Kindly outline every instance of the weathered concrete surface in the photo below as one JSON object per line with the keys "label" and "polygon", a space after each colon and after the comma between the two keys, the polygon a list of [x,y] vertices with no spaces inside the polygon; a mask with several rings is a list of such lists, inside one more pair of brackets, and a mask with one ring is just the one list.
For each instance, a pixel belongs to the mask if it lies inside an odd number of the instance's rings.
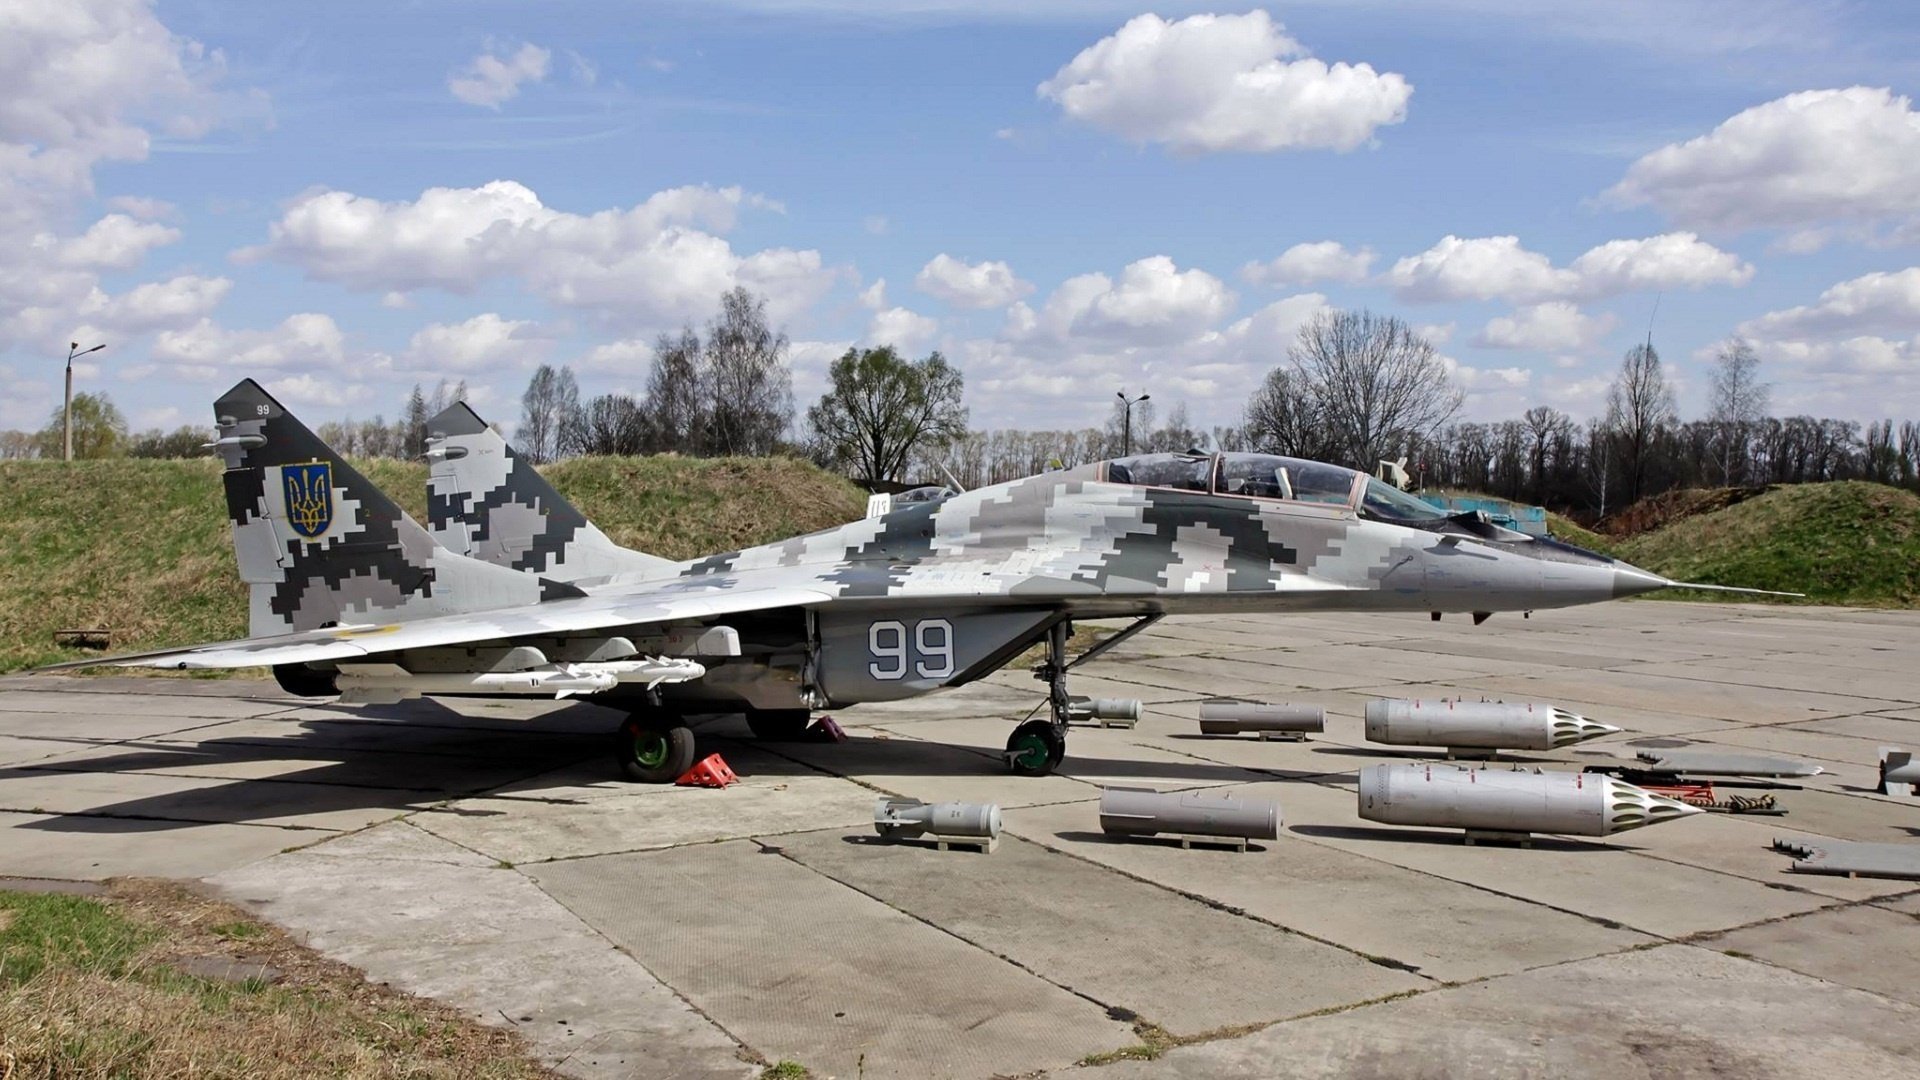
{"label": "weathered concrete surface", "polygon": [[1557,1076],[1808,1078],[1893,1076],[1910,1071],[1920,1055],[1920,1008],[1697,947],[1672,945],[1581,961],[1278,1026],[1247,1037],[1172,1050],[1158,1061],[1118,1064],[1100,1073],[1103,1078],[1428,1077],[1523,1078]]}
{"label": "weathered concrete surface", "polygon": [[300,930],[312,946],[364,970],[371,978],[457,1005],[486,1023],[511,1023],[540,1052],[580,1076],[745,1077],[756,1072],[734,1042],[599,932],[577,919],[521,875],[401,823],[392,823],[329,845],[227,871],[210,881],[266,917]]}
{"label": "weathered concrete surface", "polygon": [[1414,975],[1373,963],[1354,952],[1263,926],[1148,883],[1118,877],[1097,865],[1012,838],[990,857],[960,858],[929,845],[892,845],[831,831],[781,840],[783,853],[817,871],[1110,1008],[1119,1007],[1178,1035],[1270,1021],[1429,985]]}
{"label": "weathered concrete surface", "polygon": [[1129,1042],[1130,1030],[1100,1007],[966,942],[750,842],[737,841],[657,852],[543,864],[532,870],[542,887],[604,932],[726,1028],[773,1058],[790,1058],[841,1076],[979,1076],[1064,1067],[1089,1054]]}
{"label": "weathered concrete surface", "polygon": [[[519,1028],[565,1072],[597,1076],[742,1076],[784,1056],[827,1076],[1156,1075],[1892,1075],[1913,1068],[1920,887],[1788,873],[1773,836],[1920,843],[1920,803],[1872,793],[1878,744],[1919,745],[1920,614],[1631,602],[1472,625],[1408,615],[1169,619],[1074,674],[1074,691],[1149,702],[1136,729],[1075,728],[1062,774],[1034,781],[1006,775],[998,757],[1010,724],[1038,703],[1039,684],[1016,670],[950,694],[837,714],[850,742],[757,744],[734,718],[701,731],[744,778],[727,791],[635,787],[612,777],[603,740],[616,714],[584,704],[474,701],[353,708],[286,698],[269,684],[177,680],[0,678],[0,874],[88,880],[129,873],[204,878],[372,975]],[[1560,703],[1627,730],[1597,743],[1514,758],[1524,766],[1564,769],[1676,743],[1812,758],[1829,772],[1775,792],[1786,818],[1701,817],[1599,840],[1543,839],[1535,849],[1461,845],[1456,833],[1372,826],[1354,812],[1356,770],[1422,752],[1366,744],[1360,717],[1369,697],[1454,694]],[[1096,826],[1099,789],[1112,783],[1244,793],[1282,804],[1283,836],[1244,854],[1104,838]],[[1008,833],[993,855],[872,842],[871,803],[879,793],[1001,803]],[[1328,731],[1304,743],[1200,738],[1194,716],[1203,697],[1230,694],[1325,706]],[[1141,1040],[1135,1021],[1201,1041],[1150,1063],[1074,1066]]]}

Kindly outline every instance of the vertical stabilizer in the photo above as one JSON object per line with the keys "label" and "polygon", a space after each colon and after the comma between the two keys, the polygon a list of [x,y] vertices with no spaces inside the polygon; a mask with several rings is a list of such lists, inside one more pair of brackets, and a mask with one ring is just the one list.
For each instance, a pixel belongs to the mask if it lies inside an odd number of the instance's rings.
{"label": "vertical stabilizer", "polygon": [[526,459],[520,456],[464,402],[456,402],[429,421],[428,523],[436,540],[451,550],[492,564],[567,582],[601,579],[614,575],[667,576],[676,570],[673,562],[619,546],[557,492]]}
{"label": "vertical stabilizer", "polygon": [[250,636],[266,636],[342,624],[381,623],[531,604],[560,595],[580,595],[579,590],[462,557],[436,545],[427,532],[251,379],[240,382],[216,402],[217,449],[227,468],[223,480],[240,575],[250,586]]}

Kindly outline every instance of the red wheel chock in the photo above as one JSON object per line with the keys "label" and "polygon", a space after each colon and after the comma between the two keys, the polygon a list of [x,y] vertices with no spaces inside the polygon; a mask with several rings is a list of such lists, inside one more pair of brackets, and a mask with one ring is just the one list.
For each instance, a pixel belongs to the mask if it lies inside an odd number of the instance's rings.
{"label": "red wheel chock", "polygon": [[737,781],[738,777],[724,761],[718,753],[708,755],[674,781],[676,785],[715,788],[722,788]]}

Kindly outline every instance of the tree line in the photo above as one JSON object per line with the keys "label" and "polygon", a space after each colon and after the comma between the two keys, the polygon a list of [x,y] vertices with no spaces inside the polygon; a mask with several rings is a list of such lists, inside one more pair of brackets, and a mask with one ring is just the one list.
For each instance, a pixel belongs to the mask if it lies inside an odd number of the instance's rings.
{"label": "tree line", "polygon": [[[540,365],[521,396],[515,446],[537,463],[573,456],[677,453],[692,456],[800,456],[874,486],[937,482],[971,488],[1130,453],[1253,450],[1337,463],[1372,472],[1382,461],[1403,462],[1416,487],[1471,490],[1539,504],[1593,518],[1672,488],[1867,479],[1920,491],[1920,423],[1770,415],[1770,393],[1751,345],[1735,337],[1712,360],[1706,415],[1682,421],[1669,374],[1651,340],[1625,353],[1600,414],[1583,420],[1542,404],[1517,419],[1489,422],[1457,421],[1464,395],[1435,347],[1401,319],[1365,311],[1325,311],[1302,327],[1285,356],[1252,390],[1238,423],[1201,430],[1178,404],[1160,420],[1152,402],[1115,403],[1104,426],[1061,430],[974,430],[967,425],[963,374],[937,351],[913,360],[887,345],[849,349],[829,366],[826,393],[796,417],[786,334],[769,326],[764,299],[737,287],[721,296],[716,315],[699,331],[690,324],[656,341],[641,393],[616,392],[583,399],[571,367]],[[398,418],[320,424],[317,434],[347,455],[416,458],[423,453],[430,416],[466,395],[465,384],[442,381],[429,393],[416,383]],[[106,394],[79,394],[74,400],[75,456],[176,457],[199,453],[206,429],[191,426],[132,434]],[[0,458],[60,456],[59,409],[40,432],[0,432]]]}

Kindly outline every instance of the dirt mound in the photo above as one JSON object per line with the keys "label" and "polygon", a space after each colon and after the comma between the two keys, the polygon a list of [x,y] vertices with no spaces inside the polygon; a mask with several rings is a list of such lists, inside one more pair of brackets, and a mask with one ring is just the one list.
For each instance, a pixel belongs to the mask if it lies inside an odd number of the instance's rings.
{"label": "dirt mound", "polygon": [[1597,531],[1618,538],[1632,537],[1651,532],[1687,518],[1719,511],[1764,494],[1770,489],[1765,486],[1696,489],[1678,489],[1644,499],[1599,521],[1595,527]]}

